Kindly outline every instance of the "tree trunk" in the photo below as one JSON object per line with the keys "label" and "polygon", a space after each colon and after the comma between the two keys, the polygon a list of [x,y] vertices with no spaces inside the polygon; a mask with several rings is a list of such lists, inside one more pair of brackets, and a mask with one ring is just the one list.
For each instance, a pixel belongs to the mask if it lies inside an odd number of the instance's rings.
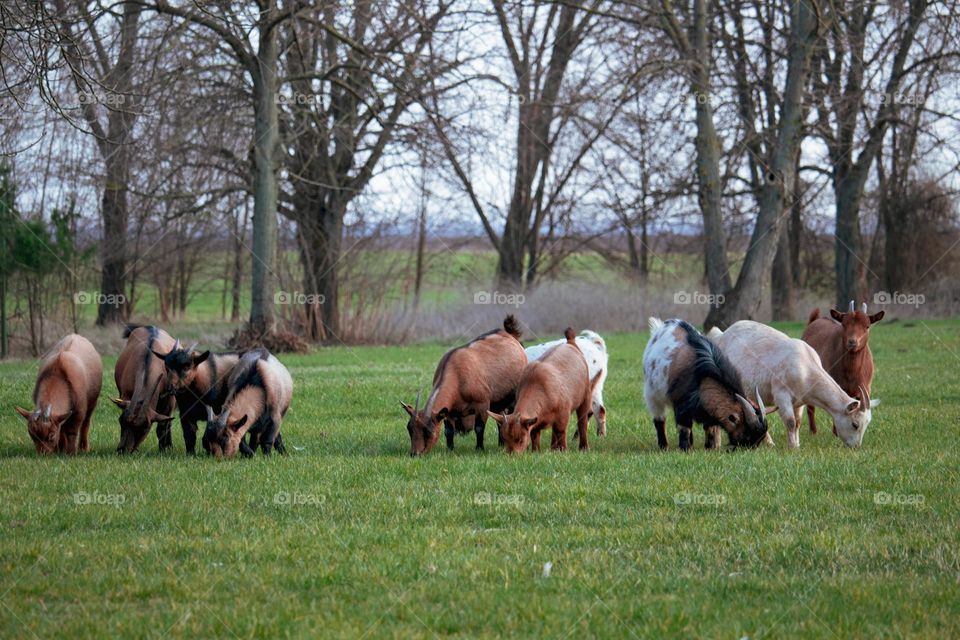
{"label": "tree trunk", "polygon": [[279,140],[278,109],[275,101],[278,87],[277,74],[277,50],[275,26],[276,4],[271,0],[269,9],[261,13],[259,21],[259,46],[257,54],[257,73],[254,78],[255,108],[254,149],[255,162],[253,187],[254,191],[252,283],[251,310],[249,322],[251,330],[260,334],[272,332],[275,326],[275,268],[276,260],[278,188],[276,170],[276,152]]}
{"label": "tree trunk", "polygon": [[698,183],[698,202],[703,216],[704,232],[705,269],[710,292],[716,294],[724,294],[732,287],[726,255],[726,240],[723,225],[721,204],[722,186],[720,175],[720,142],[715,128],[710,79],[710,64],[711,56],[708,35],[708,20],[705,0],[697,0],[694,4],[694,19],[691,32],[691,46],[695,58],[691,83],[692,97],[695,103],[697,131],[695,138],[697,179]]}
{"label": "tree trunk", "polygon": [[249,222],[249,203],[244,203],[242,219],[235,219],[233,267],[231,290],[231,321],[235,323],[240,321],[241,293],[244,269],[244,262],[243,262],[246,232]]}
{"label": "tree trunk", "polygon": [[788,226],[781,235],[771,271],[771,305],[772,321],[787,321],[795,319],[795,300],[794,281],[791,262],[791,243],[792,229]]}
{"label": "tree trunk", "polygon": [[129,175],[127,154],[121,143],[120,145],[111,144],[105,145],[111,150],[105,159],[106,163],[106,181],[102,198],[102,212],[103,234],[101,246],[101,301],[98,307],[96,325],[101,326],[119,323],[125,320],[125,306],[115,302],[124,299],[126,292],[126,241],[128,222],[128,212],[126,192]]}
{"label": "tree trunk", "polygon": [[845,310],[851,299],[858,302],[865,299],[865,266],[861,257],[863,245],[859,221],[860,196],[863,189],[851,179],[842,179],[835,192],[836,204],[835,256],[836,288],[836,308]]}
{"label": "tree trunk", "polygon": [[306,293],[319,297],[319,304],[313,305],[309,297],[306,311],[309,322],[310,338],[315,341],[338,337],[340,333],[339,316],[339,264],[341,255],[342,223],[346,210],[332,210],[320,207],[298,222],[298,228],[306,281],[311,290]]}
{"label": "tree trunk", "polygon": [[726,295],[723,304],[712,307],[705,322],[706,329],[716,326],[725,328],[737,320],[754,317],[762,301],[763,285],[770,272],[779,244],[783,209],[787,202],[791,204],[800,145],[803,131],[803,100],[806,90],[809,62],[817,34],[819,15],[811,0],[802,0],[792,5],[788,66],[782,101],[778,135],[771,162],[765,172],[766,178],[759,200],[759,211],[749,247],[735,288]]}

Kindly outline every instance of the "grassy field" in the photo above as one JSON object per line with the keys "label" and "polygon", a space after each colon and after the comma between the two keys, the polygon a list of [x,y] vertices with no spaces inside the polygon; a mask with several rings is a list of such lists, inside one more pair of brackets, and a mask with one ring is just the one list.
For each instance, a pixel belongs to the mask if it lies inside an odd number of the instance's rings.
{"label": "grassy field", "polygon": [[[36,369],[33,362],[0,363],[0,634],[6,637],[664,637],[957,637],[960,633],[960,554],[958,476],[960,321],[881,323],[872,339],[878,369],[874,396],[883,399],[860,450],[845,450],[826,425],[817,436],[802,430],[800,451],[786,451],[783,427],[773,418],[776,449],[732,453],[656,451],[654,430],[642,404],[641,359],[646,335],[610,335],[611,371],[605,394],[610,414],[608,438],[592,440],[592,451],[508,457],[494,447],[480,455],[464,437],[451,455],[440,448],[422,459],[410,459],[400,399],[409,401],[428,380],[446,345],[326,349],[308,356],[284,357],[296,381],[294,404],[283,429],[291,456],[228,461],[187,458],[176,426],[176,453],[159,457],[153,435],[138,454],[122,459],[112,454],[119,434],[114,407],[102,401],[92,432],[93,453],[73,459],[38,459],[13,405],[27,403]],[[112,356],[106,362],[105,393],[113,393]]]}

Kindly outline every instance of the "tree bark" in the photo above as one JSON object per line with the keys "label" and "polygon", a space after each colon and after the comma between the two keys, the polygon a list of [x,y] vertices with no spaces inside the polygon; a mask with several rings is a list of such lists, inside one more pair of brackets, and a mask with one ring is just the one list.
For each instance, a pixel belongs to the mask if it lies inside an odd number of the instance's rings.
{"label": "tree bark", "polygon": [[769,276],[779,243],[784,206],[792,201],[798,155],[803,131],[804,96],[808,79],[809,64],[818,29],[819,12],[812,0],[802,0],[792,5],[788,65],[782,100],[777,139],[771,160],[764,172],[767,178],[760,194],[757,220],[739,277],[735,288],[726,295],[723,304],[712,307],[705,322],[706,329],[716,326],[725,328],[737,320],[754,317],[761,305],[764,281]]}
{"label": "tree bark", "polygon": [[250,329],[259,334],[271,333],[275,327],[275,269],[276,259],[278,186],[276,170],[276,157],[279,140],[277,97],[277,44],[275,26],[277,11],[275,0],[270,0],[267,10],[261,12],[258,22],[259,45],[256,57],[256,72],[254,76],[255,123],[254,130],[254,190],[252,283],[251,310],[249,322]]}

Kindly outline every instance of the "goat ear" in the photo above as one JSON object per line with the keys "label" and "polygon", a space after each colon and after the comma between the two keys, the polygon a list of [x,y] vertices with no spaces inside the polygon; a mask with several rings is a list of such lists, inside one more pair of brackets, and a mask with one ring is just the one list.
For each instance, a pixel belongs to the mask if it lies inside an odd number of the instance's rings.
{"label": "goat ear", "polygon": [[854,400],[847,405],[846,409],[848,413],[853,413],[859,410],[861,404],[859,400]]}
{"label": "goat ear", "polygon": [[728,420],[735,425],[738,425],[740,421],[740,417],[735,414],[731,414],[728,416]]}
{"label": "goat ear", "polygon": [[167,354],[162,354],[158,352],[155,350],[151,350],[151,351],[155,356],[161,360],[165,360]]}
{"label": "goat ear", "polygon": [[410,405],[401,401],[400,400],[400,404],[403,408],[408,414],[408,415],[412,417],[414,416],[416,412],[413,406]]}
{"label": "goat ear", "polygon": [[208,350],[204,352],[197,355],[192,356],[193,363],[195,366],[200,364],[208,359],[210,355],[210,351]]}
{"label": "goat ear", "polygon": [[538,419],[535,417],[530,418],[521,418],[521,424],[523,427],[528,429],[533,427],[537,422]]}
{"label": "goat ear", "polygon": [[130,401],[119,398],[109,398],[118,408],[125,409],[130,403]]}
{"label": "goat ear", "polygon": [[879,406],[879,405],[881,401],[878,399],[871,399],[870,402],[870,407],[871,409],[876,407]]}
{"label": "goat ear", "polygon": [[245,415],[237,420],[236,420],[229,424],[230,429],[234,431],[239,430],[247,421],[249,416]]}
{"label": "goat ear", "polygon": [[436,422],[439,422],[445,419],[449,413],[447,408],[445,407],[439,410],[436,414],[435,419]]}
{"label": "goat ear", "polygon": [[56,423],[61,425],[73,415],[73,411],[65,412],[67,413],[52,418],[52,421]]}
{"label": "goat ear", "polygon": [[885,315],[885,311],[882,310],[877,313],[873,315],[869,316],[870,322],[872,324],[880,321]]}
{"label": "goat ear", "polygon": [[161,422],[174,420],[172,416],[169,416],[153,411],[151,418],[151,422]]}
{"label": "goat ear", "polygon": [[843,318],[843,313],[835,309],[831,309],[830,312],[831,317],[835,320],[839,322],[842,322]]}
{"label": "goat ear", "polygon": [[24,418],[29,420],[32,414],[32,412],[22,408],[23,407],[17,406],[15,408],[16,412],[20,414]]}
{"label": "goat ear", "polygon": [[498,425],[502,425],[505,420],[505,416],[488,410],[487,415],[490,419],[494,420]]}

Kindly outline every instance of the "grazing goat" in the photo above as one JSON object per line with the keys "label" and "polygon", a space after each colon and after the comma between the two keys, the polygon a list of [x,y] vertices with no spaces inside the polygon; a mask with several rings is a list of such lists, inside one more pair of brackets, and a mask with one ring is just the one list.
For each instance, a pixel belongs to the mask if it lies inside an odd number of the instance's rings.
{"label": "grazing goat", "polygon": [[168,333],[154,326],[127,325],[123,335],[128,340],[118,358],[115,368],[115,380],[119,394],[118,398],[111,399],[122,411],[119,418],[121,433],[117,453],[131,453],[136,450],[146,437],[153,422],[157,422],[157,434],[160,451],[164,451],[172,446],[170,427],[175,400],[167,385],[163,363],[153,356],[154,351],[166,352],[172,349],[176,342]]}
{"label": "grazing goat", "polygon": [[[539,451],[541,431],[546,428],[552,429],[551,449],[566,450],[566,431],[572,412],[577,411],[577,429],[580,450],[588,449],[587,426],[591,410],[593,385],[589,373],[587,362],[577,344],[573,330],[568,328],[565,333],[565,341],[551,348],[537,360],[530,363],[524,369],[517,393],[517,401],[513,414],[489,412],[489,417],[496,421],[507,453],[521,453],[531,446],[534,451]],[[598,372],[593,379],[594,384],[600,380]]]}
{"label": "grazing goat", "polygon": [[799,426],[804,405],[811,405],[827,410],[833,417],[837,434],[848,447],[859,447],[871,417],[870,405],[847,394],[825,370],[816,351],[806,343],[760,323],[746,320],[734,323],[716,338],[716,343],[735,365],[745,384],[757,387],[764,401],[776,405],[787,430],[789,448],[799,447]]}
{"label": "grazing goat", "polygon": [[[603,399],[603,386],[608,373],[608,356],[604,339],[594,331],[584,330],[576,338],[576,345],[581,351],[588,365],[590,379],[598,378],[592,394],[592,412],[596,425],[597,435],[602,437],[606,435],[606,411]],[[561,339],[526,347],[525,351],[529,362],[533,362],[539,359],[552,348],[566,342]]]}
{"label": "grazing goat", "polygon": [[38,453],[47,454],[58,452],[69,454],[76,454],[79,435],[79,450],[89,451],[89,431],[91,419],[98,400],[102,384],[102,362],[99,354],[87,339],[75,334],[69,334],[59,341],[44,358],[41,364],[33,393],[34,410],[30,411],[17,406],[16,411],[28,421],[28,433]]}
{"label": "grazing goat", "polygon": [[[232,457],[239,451],[247,457],[252,456],[259,445],[264,455],[270,455],[274,446],[279,454],[285,454],[286,450],[280,431],[282,420],[289,408],[292,399],[293,381],[287,369],[271,354],[264,348],[244,352],[228,379],[228,392],[221,412],[216,415],[210,405],[206,405],[207,424],[204,436],[204,447],[215,456]],[[249,446],[242,440],[248,431],[251,437]]]}
{"label": "grazing goat", "polygon": [[484,432],[488,411],[505,411],[513,406],[516,390],[527,361],[527,356],[519,340],[521,333],[518,322],[513,315],[508,315],[503,322],[503,328],[483,334],[467,344],[448,351],[441,359],[434,374],[432,390],[423,408],[419,408],[419,394],[414,406],[400,402],[409,417],[407,427],[411,442],[410,456],[418,456],[430,451],[438,439],[440,423],[444,423],[447,448],[453,450],[454,433],[476,432],[476,449],[483,450]]}
{"label": "grazing goat", "polygon": [[679,447],[685,451],[693,447],[692,425],[696,421],[704,426],[706,448],[719,448],[721,444],[718,427],[726,431],[732,446],[755,446],[765,439],[767,428],[764,405],[757,392],[758,407],[745,398],[740,377],[723,352],[686,321],[674,319],[664,321],[650,317],[651,336],[644,353],[644,395],[648,409],[653,417],[659,449],[667,449],[667,439],[665,430],[667,405],[672,406],[679,434]]}
{"label": "grazing goat", "polygon": [[[874,370],[872,353],[868,343],[871,326],[883,318],[884,310],[872,315],[867,315],[867,304],[863,303],[860,311],[855,311],[855,303],[851,299],[848,313],[830,309],[831,318],[821,318],[819,309],[813,309],[802,337],[818,354],[825,369],[848,395],[859,399],[864,406],[877,407],[879,400],[870,400]],[[816,434],[815,406],[807,405],[810,431]]]}
{"label": "grazing goat", "polygon": [[215,414],[219,414],[227,397],[229,376],[240,359],[239,353],[229,353],[213,354],[209,351],[196,352],[193,347],[182,349],[178,340],[171,351],[163,353],[154,350],[154,355],[163,361],[166,372],[168,386],[175,395],[187,454],[195,454],[197,422],[206,421],[208,416],[206,408],[210,407]]}

